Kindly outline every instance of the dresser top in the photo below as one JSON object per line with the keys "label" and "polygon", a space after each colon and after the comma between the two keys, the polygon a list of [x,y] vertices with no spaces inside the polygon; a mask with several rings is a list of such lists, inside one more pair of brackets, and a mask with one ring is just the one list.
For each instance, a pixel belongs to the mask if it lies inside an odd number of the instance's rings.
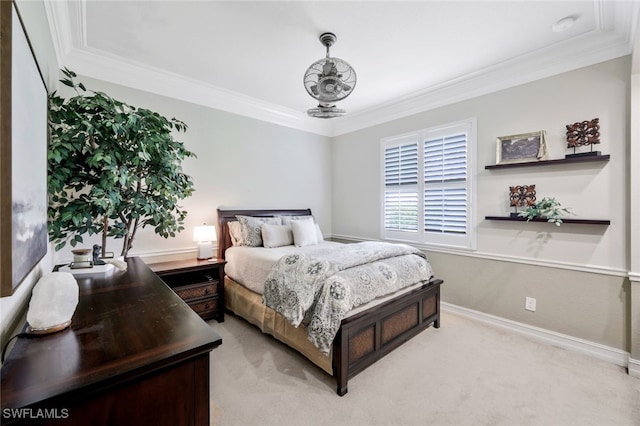
{"label": "dresser top", "polygon": [[50,335],[18,339],[1,369],[2,408],[24,407],[63,394],[98,385],[103,386],[130,378],[210,351],[222,343],[220,336],[187,305],[139,258],[129,258],[127,271],[114,271],[103,276],[91,275],[76,277],[79,285],[79,300],[70,328]]}
{"label": "dresser top", "polygon": [[208,269],[214,267],[225,265],[225,260],[213,258],[214,259],[200,259],[192,258],[192,259],[168,261],[156,263],[152,263],[148,265],[153,272],[165,274],[170,273],[191,270],[191,271]]}

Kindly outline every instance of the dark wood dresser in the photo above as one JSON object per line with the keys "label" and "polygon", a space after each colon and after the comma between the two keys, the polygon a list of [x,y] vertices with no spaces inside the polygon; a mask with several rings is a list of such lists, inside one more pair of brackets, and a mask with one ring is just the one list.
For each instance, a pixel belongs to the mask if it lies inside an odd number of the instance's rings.
{"label": "dark wood dresser", "polygon": [[[18,339],[1,369],[2,424],[127,425],[209,425],[210,412],[209,375],[210,351],[222,343],[220,336],[191,309],[139,258],[129,258],[127,272],[115,271],[103,277],[93,276],[77,277],[80,292],[78,305],[69,329],[46,336]],[[20,421],[17,416],[28,417]]]}

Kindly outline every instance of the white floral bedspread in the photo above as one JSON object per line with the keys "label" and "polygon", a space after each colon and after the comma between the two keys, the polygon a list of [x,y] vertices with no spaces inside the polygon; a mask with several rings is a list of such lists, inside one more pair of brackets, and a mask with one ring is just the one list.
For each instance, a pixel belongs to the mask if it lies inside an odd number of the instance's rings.
{"label": "white floral bedspread", "polygon": [[309,340],[324,353],[328,354],[341,323],[347,312],[355,307],[419,282],[430,280],[433,276],[431,267],[424,253],[408,245],[379,242],[363,242],[354,244],[349,244],[328,250],[321,255],[317,253],[310,255],[301,253],[286,255],[279,260],[268,275],[264,288],[263,300],[265,304],[283,315],[295,328],[301,324],[307,327]]}

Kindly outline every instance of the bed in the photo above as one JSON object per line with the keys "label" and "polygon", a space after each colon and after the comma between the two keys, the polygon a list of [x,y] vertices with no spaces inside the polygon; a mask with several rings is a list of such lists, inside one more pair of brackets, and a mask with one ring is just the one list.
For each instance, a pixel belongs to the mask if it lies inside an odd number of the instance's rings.
{"label": "bed", "polygon": [[[336,378],[338,395],[342,396],[347,393],[348,380],[432,324],[437,329],[440,325],[440,287],[443,281],[435,278],[418,282],[396,293],[382,297],[353,309],[341,321],[328,353],[323,352],[309,340],[304,326],[295,327],[281,314],[263,303],[263,295],[248,288],[225,273],[224,296],[226,309],[257,326],[264,332],[295,349],[324,371]],[[234,270],[233,259],[227,259],[227,249],[233,248],[232,237],[229,227],[229,222],[237,222],[237,216],[256,218],[304,217],[313,215],[309,209],[275,210],[230,210],[218,209],[218,257],[228,261],[225,272]]]}

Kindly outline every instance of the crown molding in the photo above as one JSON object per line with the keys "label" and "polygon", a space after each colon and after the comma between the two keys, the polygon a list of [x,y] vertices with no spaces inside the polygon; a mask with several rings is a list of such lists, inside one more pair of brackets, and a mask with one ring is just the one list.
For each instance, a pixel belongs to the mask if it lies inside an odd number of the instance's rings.
{"label": "crown molding", "polygon": [[311,118],[300,112],[211,85],[170,72],[108,55],[104,52],[86,47],[82,49],[73,49],[65,56],[63,64],[77,73],[86,76],[180,100],[256,119],[291,128],[326,136],[331,136],[331,129],[327,122]]}
{"label": "crown molding", "polygon": [[44,3],[51,30],[58,63],[79,74],[117,84],[232,113],[287,127],[325,136],[331,136],[331,125],[325,120],[319,120],[309,117],[304,113],[267,102],[143,64],[127,60],[87,46],[86,39],[86,21],[85,0],[70,2],[49,1]]}
{"label": "crown molding", "polygon": [[444,83],[344,117],[335,122],[333,137],[377,125],[455,103],[574,70],[631,54],[637,29],[640,3],[609,2],[602,0],[594,2],[595,14],[595,29],[566,41],[460,77]]}
{"label": "crown molding", "polygon": [[328,120],[320,120],[308,117],[305,113],[287,108],[136,62],[122,59],[88,47],[86,43],[86,0],[63,2],[45,0],[45,7],[51,30],[58,63],[86,76],[245,116],[279,125],[325,136],[333,137],[370,127],[490,93],[631,54],[636,36],[640,6],[640,2],[613,2],[602,0],[594,0],[595,27],[592,31],[557,44],[426,89],[346,116]]}

